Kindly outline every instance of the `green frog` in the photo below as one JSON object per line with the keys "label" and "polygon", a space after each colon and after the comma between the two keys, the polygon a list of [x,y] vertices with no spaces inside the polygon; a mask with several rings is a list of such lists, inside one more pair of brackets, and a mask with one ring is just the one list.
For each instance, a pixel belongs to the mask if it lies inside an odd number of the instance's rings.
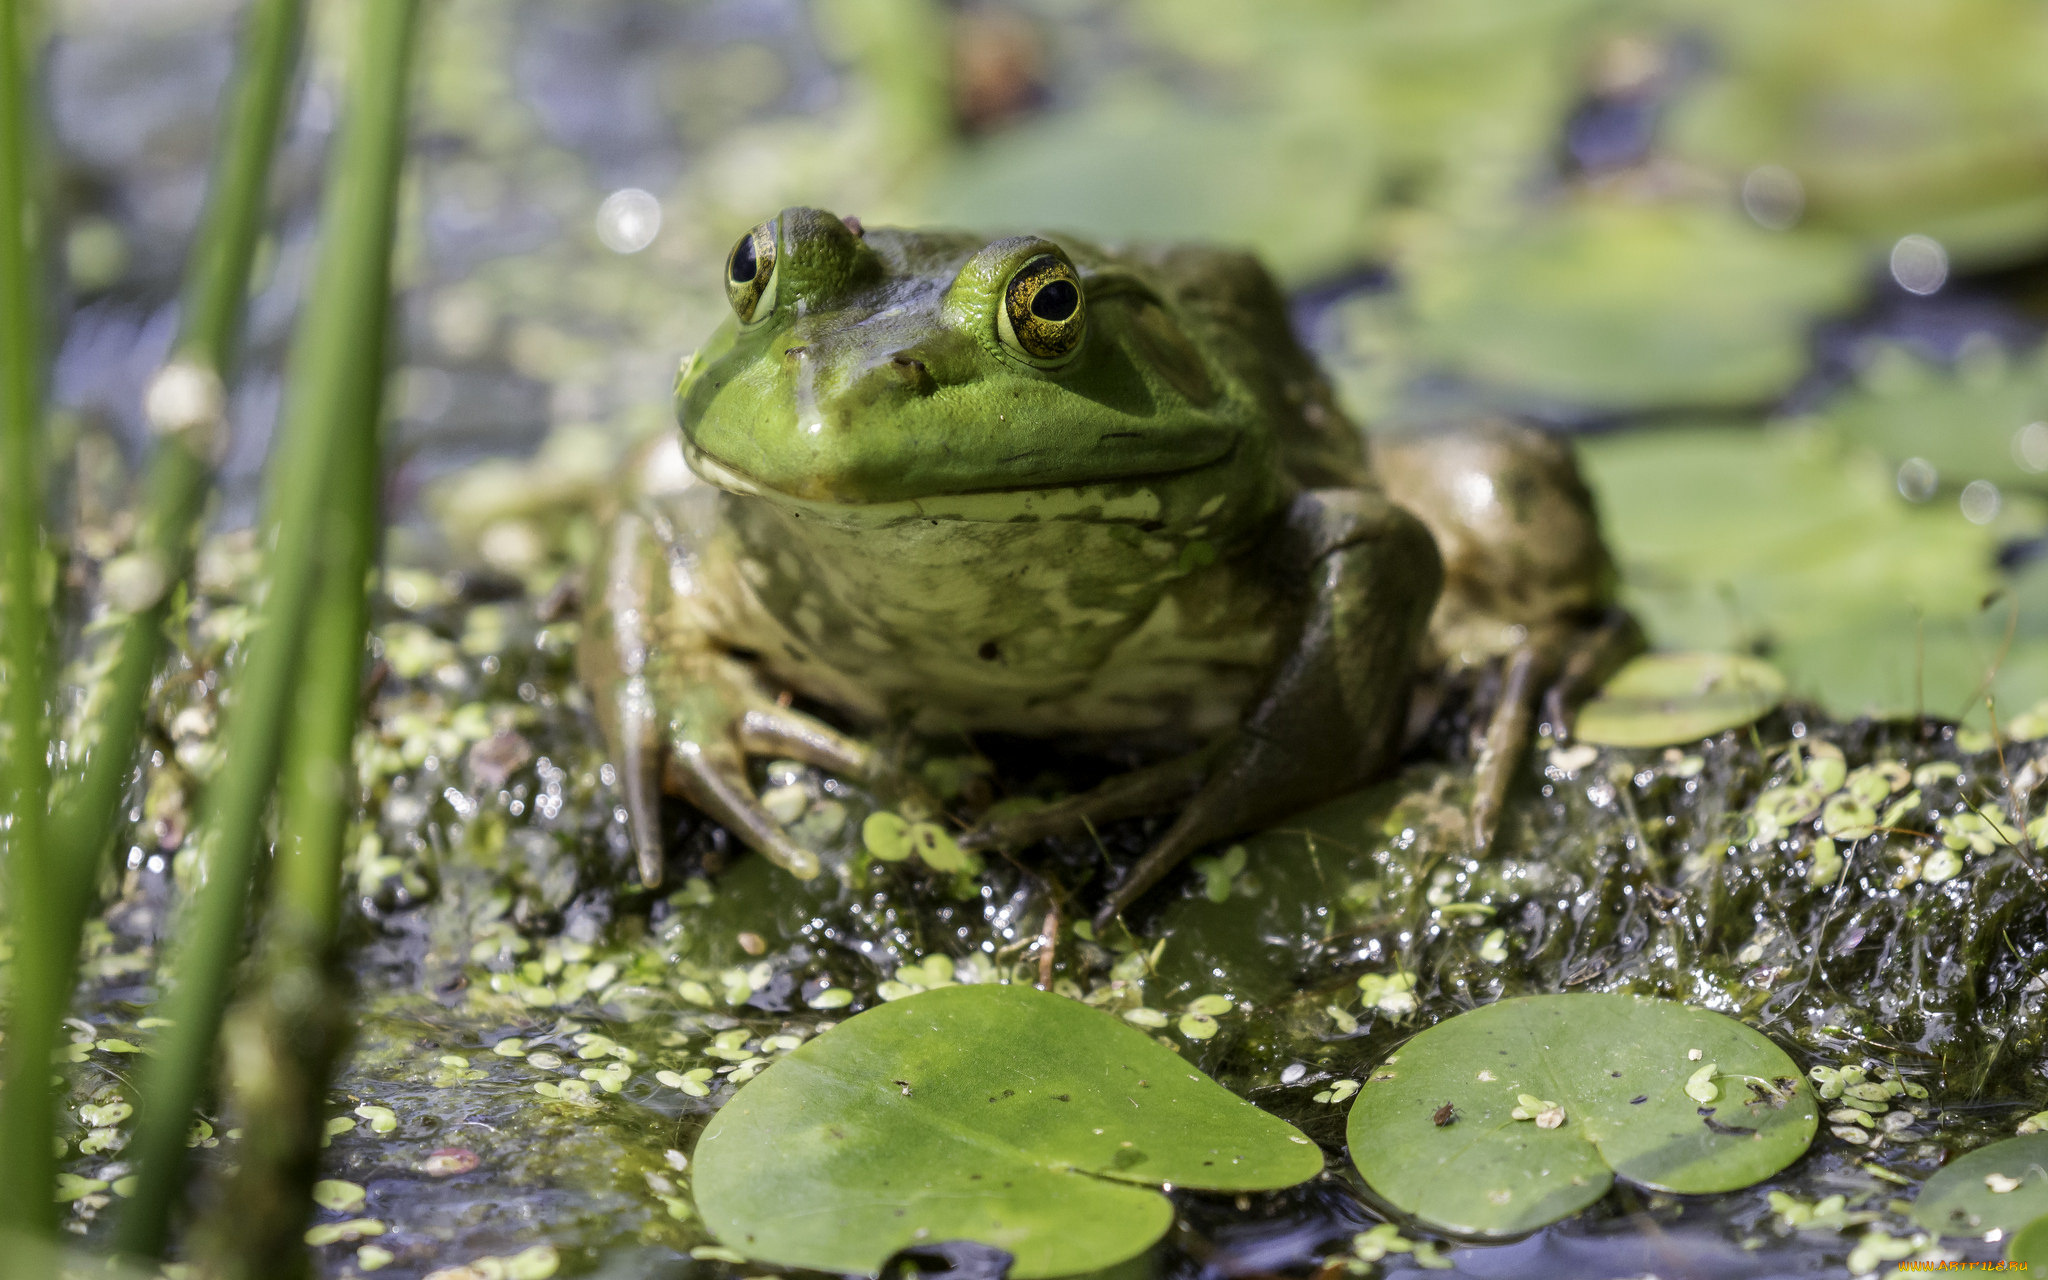
{"label": "green frog", "polygon": [[1417,678],[1468,667],[1494,672],[1474,815],[1476,840],[1487,840],[1542,691],[1569,675],[1610,612],[1613,573],[1569,453],[1534,432],[1498,423],[1391,447],[1376,479],[1361,436],[1290,331],[1282,294],[1254,257],[1201,246],[1103,248],[1076,238],[874,228],[812,208],[789,208],[740,237],[724,264],[731,315],[681,370],[674,393],[682,433],[647,451],[622,493],[586,598],[581,666],[613,754],[642,880],[658,885],[664,862],[656,810],[664,785],[798,878],[818,875],[821,863],[765,809],[748,776],[749,757],[791,757],[903,799],[919,786],[886,741],[995,731],[1112,747],[1145,762],[1080,795],[964,829],[962,846],[1012,848],[1123,816],[1177,814],[1108,896],[1103,917],[1119,913],[1193,851],[1349,790],[1385,772],[1409,739]]}

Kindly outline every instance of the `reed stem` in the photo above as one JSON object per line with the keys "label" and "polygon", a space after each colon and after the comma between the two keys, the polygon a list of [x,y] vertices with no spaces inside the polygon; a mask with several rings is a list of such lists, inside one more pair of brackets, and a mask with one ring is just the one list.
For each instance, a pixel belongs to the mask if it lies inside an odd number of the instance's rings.
{"label": "reed stem", "polygon": [[[144,1080],[138,1128],[130,1153],[140,1161],[137,1186],[123,1213],[116,1244],[126,1254],[160,1255],[184,1179],[187,1129],[206,1086],[236,958],[240,952],[263,815],[301,671],[316,682],[331,674],[311,665],[314,659],[333,663],[324,646],[301,661],[327,548],[337,465],[375,445],[362,439],[375,419],[362,408],[378,399],[363,378],[381,355],[388,296],[388,270],[404,137],[405,97],[417,0],[364,0],[346,117],[328,169],[319,262],[289,363],[290,379],[272,465],[270,525],[276,537],[266,565],[266,589],[223,733],[223,769],[207,792],[199,834],[207,868],[204,883],[181,928],[174,987],[165,1001],[171,1024]],[[352,683],[360,668],[360,627],[344,665]],[[360,571],[348,587],[361,594]]]}
{"label": "reed stem", "polygon": [[0,1109],[0,1225],[40,1235],[55,1231],[51,1057],[68,990],[62,933],[45,907],[54,886],[47,839],[48,760],[45,724],[49,619],[44,597],[41,293],[39,286],[39,215],[32,193],[32,88],[22,0],[0,0],[0,563],[0,593],[4,593],[6,878],[4,900],[14,955],[10,976],[11,1014],[4,1044],[5,1082]]}
{"label": "reed stem", "polygon": [[277,859],[253,990],[230,1014],[222,1032],[234,1120],[244,1133],[231,1183],[207,1221],[195,1230],[193,1253],[213,1280],[285,1280],[307,1274],[303,1239],[328,1111],[327,1086],[333,1065],[348,1040],[348,988],[336,949],[344,839],[356,796],[352,748],[361,709],[363,664],[369,613],[364,584],[374,561],[379,525],[380,413],[386,348],[381,337],[362,344],[358,394],[345,415],[351,426],[336,462],[320,573],[301,681],[280,767]]}
{"label": "reed stem", "polygon": [[254,0],[244,20],[236,76],[227,96],[207,204],[187,265],[178,339],[146,407],[157,438],[146,480],[133,555],[142,558],[150,579],[162,585],[151,598],[133,601],[115,642],[120,650],[109,680],[97,742],[80,778],[59,804],[53,819],[53,842],[70,874],[64,913],[82,921],[97,871],[114,836],[147,707],[150,686],[164,654],[171,586],[188,574],[219,442],[225,430],[225,401],[249,291],[251,267],[266,213],[269,174],[303,30],[305,0]]}

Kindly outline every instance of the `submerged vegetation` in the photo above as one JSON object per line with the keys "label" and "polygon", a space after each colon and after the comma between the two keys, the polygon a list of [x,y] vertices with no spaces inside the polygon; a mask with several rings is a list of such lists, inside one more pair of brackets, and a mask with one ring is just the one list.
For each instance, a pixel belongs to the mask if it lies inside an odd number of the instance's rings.
{"label": "submerged vegetation", "polygon": [[[1139,1267],[1365,1275],[1462,1265],[1542,1269],[1554,1248],[1600,1272],[1770,1273],[2041,1249],[2039,1156],[2048,1051],[2048,616],[2038,600],[2048,470],[2038,173],[2041,19],[2018,4],[1686,5],[1620,14],[1600,4],[967,6],[856,0],[742,20],[714,5],[443,2],[421,48],[411,179],[398,169],[414,5],[392,0],[307,5],[303,96],[292,106],[302,6],[251,4],[194,250],[168,255],[140,217],[159,134],[79,179],[114,143],[79,124],[126,76],[83,57],[51,77],[59,194],[38,186],[28,75],[0,76],[0,209],[45,204],[50,235],[0,246],[1,475],[5,513],[8,1078],[0,1097],[0,1212],[11,1229],[228,1274],[757,1276],[742,1223],[779,1207],[698,1140],[742,1089],[783,1090],[781,1066],[872,1052],[840,1025],[945,1003],[956,988],[1042,985],[1118,1035],[1078,1047],[1185,1064],[1312,1140],[1261,1181],[1130,1189],[1167,1234]],[[1114,930],[1086,924],[1107,874],[1157,833],[1137,820],[1009,858],[960,851],[944,815],[890,812],[862,788],[789,760],[756,771],[765,803],[828,870],[799,884],[680,806],[667,810],[671,882],[639,889],[616,782],[572,673],[575,594],[612,462],[665,425],[674,363],[723,311],[718,261],[734,232],[788,202],[887,219],[1218,237],[1256,244],[1299,292],[1298,319],[1363,417],[1389,432],[1492,412],[1604,429],[1581,446],[1633,608],[1664,648],[1716,651],[1609,690],[1580,741],[1548,741],[1526,761],[1495,850],[1474,855],[1466,821],[1481,687],[1452,689],[1433,729],[1387,783],[1205,855]],[[1578,1081],[1394,1080],[1495,1016],[1599,1008],[1565,1025],[1601,1070],[1656,1076],[1617,1100]],[[923,774],[933,794],[1042,798],[1091,783],[1100,763],[997,740],[938,744]],[[1407,1169],[1452,1136],[1491,1172],[1561,1143],[1580,1182],[1549,1210],[1445,1199]],[[63,363],[167,281],[166,257],[188,258],[176,339],[147,386]],[[1752,1156],[1739,1179],[1676,1179],[1583,1137],[1625,1107]],[[251,531],[247,457],[296,311],[267,498]],[[71,325],[47,328],[27,245],[62,263]],[[1003,1022],[916,1051],[1006,1062]],[[125,48],[82,4],[58,48]],[[130,417],[149,458],[131,490],[118,446]],[[338,119],[320,214],[306,175]],[[1692,1021],[1646,1033],[1615,1010],[1647,1007]],[[761,1258],[866,1267],[875,1249]],[[378,482],[387,359],[393,468]],[[890,1074],[890,1105],[925,1102],[921,1081]],[[1223,1123],[1194,1118],[1168,1136],[1214,1140]]]}

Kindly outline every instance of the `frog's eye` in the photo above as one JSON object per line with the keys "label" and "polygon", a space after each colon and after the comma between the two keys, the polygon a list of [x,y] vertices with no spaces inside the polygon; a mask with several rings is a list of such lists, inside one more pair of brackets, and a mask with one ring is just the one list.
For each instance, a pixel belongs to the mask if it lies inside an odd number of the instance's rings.
{"label": "frog's eye", "polygon": [[1034,363],[1047,364],[1063,361],[1078,349],[1085,327],[1085,302],[1077,272],[1066,260],[1054,254],[1040,254],[1021,265],[1006,285],[997,328],[1003,342]]}
{"label": "frog's eye", "polygon": [[775,308],[777,278],[774,227],[772,223],[762,223],[740,238],[729,253],[726,265],[726,289],[729,300],[741,325],[746,327],[768,317]]}

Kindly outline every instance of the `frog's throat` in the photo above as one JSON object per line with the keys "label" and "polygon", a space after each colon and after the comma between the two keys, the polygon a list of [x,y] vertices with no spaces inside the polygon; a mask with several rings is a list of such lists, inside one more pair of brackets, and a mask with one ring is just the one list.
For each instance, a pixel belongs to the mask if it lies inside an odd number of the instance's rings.
{"label": "frog's throat", "polygon": [[798,496],[763,484],[717,460],[685,437],[681,443],[687,465],[700,479],[728,493],[756,498],[802,514],[816,514],[842,523],[850,518],[882,524],[910,518],[939,518],[999,522],[1025,517],[1053,519],[1082,514],[1098,519],[1146,521],[1159,518],[1163,504],[1157,488],[1170,482],[1180,484],[1207,472],[1226,485],[1238,451],[1234,443],[1220,455],[1183,468],[1106,478],[1078,484],[1071,482],[954,493],[870,502],[825,500]]}

